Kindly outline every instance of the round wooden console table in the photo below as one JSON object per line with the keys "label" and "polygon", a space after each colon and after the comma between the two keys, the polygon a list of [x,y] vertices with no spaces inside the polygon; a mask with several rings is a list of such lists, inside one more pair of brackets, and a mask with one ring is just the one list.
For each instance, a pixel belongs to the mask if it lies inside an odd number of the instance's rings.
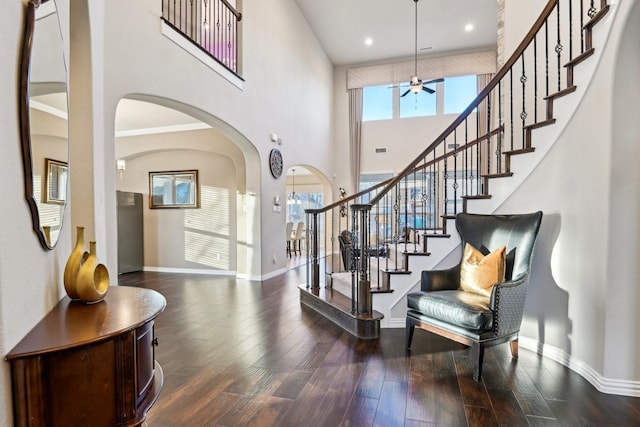
{"label": "round wooden console table", "polygon": [[154,335],[154,319],[164,310],[166,303],[164,296],[153,290],[123,286],[112,286],[103,301],[90,305],[64,298],[5,356],[11,367],[14,414],[14,425],[19,426],[138,426],[145,420],[147,412],[156,400],[163,385],[163,372],[155,357],[154,347],[158,342]]}

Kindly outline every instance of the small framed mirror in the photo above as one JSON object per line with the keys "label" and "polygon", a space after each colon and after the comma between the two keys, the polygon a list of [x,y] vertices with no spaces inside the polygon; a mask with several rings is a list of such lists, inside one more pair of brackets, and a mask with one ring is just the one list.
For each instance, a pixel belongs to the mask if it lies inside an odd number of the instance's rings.
{"label": "small framed mirror", "polygon": [[46,158],[45,161],[45,169],[46,173],[45,178],[45,183],[44,187],[45,193],[44,197],[45,203],[56,204],[65,204],[66,200],[68,171],[68,163]]}
{"label": "small framed mirror", "polygon": [[198,177],[198,170],[187,170],[185,171],[175,171],[149,172],[149,206],[151,209],[162,208],[199,208],[200,204],[199,196]]}

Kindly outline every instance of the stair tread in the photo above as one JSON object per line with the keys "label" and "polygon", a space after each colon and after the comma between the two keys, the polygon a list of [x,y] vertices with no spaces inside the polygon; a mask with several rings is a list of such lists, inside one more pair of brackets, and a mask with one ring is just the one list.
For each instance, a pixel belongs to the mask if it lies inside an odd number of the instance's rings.
{"label": "stair tread", "polygon": [[586,23],[583,27],[585,29],[589,29],[596,25],[608,12],[610,7],[609,4],[607,4],[597,12],[590,21]]}
{"label": "stair tread", "polygon": [[565,68],[574,67],[588,58],[594,54],[595,50],[594,48],[591,48],[586,50],[582,53],[574,58],[570,61],[564,65]]}
{"label": "stair tread", "polygon": [[381,269],[381,271],[390,274],[402,274],[407,275],[411,274],[411,271],[407,270],[399,269]]}
{"label": "stair tread", "polygon": [[513,176],[513,172],[502,172],[504,173],[499,173],[489,174],[483,175],[483,177],[490,178],[496,178],[511,177]]}
{"label": "stair tread", "polygon": [[490,199],[491,197],[491,195],[467,195],[463,196],[460,196],[464,199],[471,200],[475,200]]}
{"label": "stair tread", "polygon": [[529,153],[536,151],[534,147],[529,147],[527,148],[517,149],[509,151],[504,151],[503,154],[508,155],[517,155]]}
{"label": "stair tread", "polygon": [[[577,86],[573,85],[571,86],[559,91],[545,97],[544,99],[547,100],[551,100],[556,99],[569,94],[575,92],[577,88]],[[554,120],[555,123],[555,119],[551,119],[549,120]]]}
{"label": "stair tread", "polygon": [[380,322],[385,316],[376,310],[372,310],[372,313],[367,315],[352,313],[351,310],[352,306],[351,299],[331,289],[321,288],[316,289],[308,288],[304,285],[299,285],[300,300],[301,304],[313,310],[336,324],[346,331],[359,338],[368,339],[376,339],[380,338]]}
{"label": "stair tread", "polygon": [[371,316],[351,313],[351,299],[340,292],[325,288],[321,288],[314,290],[303,285],[299,285],[299,289],[327,303],[336,308],[340,309],[341,311],[355,319],[370,320],[375,320],[382,319],[384,315],[374,310]]}
{"label": "stair tread", "polygon": [[549,119],[538,122],[525,126],[524,129],[533,129],[540,128],[546,126],[553,125],[556,121],[556,119],[551,118],[553,119]]}
{"label": "stair tread", "polygon": [[[449,238],[450,236],[450,234],[426,234],[428,235],[423,235],[424,237],[429,238]],[[446,218],[449,219],[455,219],[455,217],[451,217],[453,218]]]}
{"label": "stair tread", "polygon": [[379,288],[381,289],[375,288],[371,288],[370,291],[370,293],[375,294],[388,293],[392,293],[395,291],[392,289],[387,289]]}

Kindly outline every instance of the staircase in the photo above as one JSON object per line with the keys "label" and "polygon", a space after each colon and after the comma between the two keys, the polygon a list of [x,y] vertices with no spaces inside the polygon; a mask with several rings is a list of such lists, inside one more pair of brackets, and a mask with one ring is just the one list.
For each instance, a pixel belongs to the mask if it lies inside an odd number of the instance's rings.
{"label": "staircase", "polygon": [[[593,72],[595,61],[587,61],[595,53],[593,31],[610,10],[606,0],[549,0],[539,17],[513,54],[471,104],[397,176],[372,188],[319,209],[307,210],[307,283],[300,286],[301,303],[319,312],[356,336],[363,338],[377,338],[382,327],[404,327],[405,295],[419,285],[421,271],[436,267],[450,255],[459,257],[459,240],[453,222],[458,212],[493,213],[524,180],[552,146],[580,100],[577,90]],[[343,231],[349,234],[353,245],[343,245],[338,237]],[[583,72],[575,74],[579,64]]]}

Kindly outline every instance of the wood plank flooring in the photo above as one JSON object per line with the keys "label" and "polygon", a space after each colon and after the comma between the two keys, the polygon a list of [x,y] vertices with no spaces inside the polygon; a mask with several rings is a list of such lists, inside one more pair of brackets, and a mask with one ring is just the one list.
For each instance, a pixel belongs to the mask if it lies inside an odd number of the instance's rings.
{"label": "wood plank flooring", "polygon": [[155,356],[165,371],[165,383],[159,399],[148,414],[147,427],[206,426],[407,426],[640,426],[640,399],[599,393],[584,379],[561,365],[523,349],[517,362],[511,360],[508,345],[489,348],[485,355],[483,381],[477,383],[472,380],[472,360],[466,347],[417,329],[410,355],[404,349],[404,329],[383,329],[380,340],[358,340],[299,303],[298,285],[304,282],[305,268],[296,268],[282,276],[263,282],[253,282],[226,277],[162,273],[130,273],[119,277],[119,284],[157,289],[168,299],[167,309],[156,320],[155,330],[159,341]]}

